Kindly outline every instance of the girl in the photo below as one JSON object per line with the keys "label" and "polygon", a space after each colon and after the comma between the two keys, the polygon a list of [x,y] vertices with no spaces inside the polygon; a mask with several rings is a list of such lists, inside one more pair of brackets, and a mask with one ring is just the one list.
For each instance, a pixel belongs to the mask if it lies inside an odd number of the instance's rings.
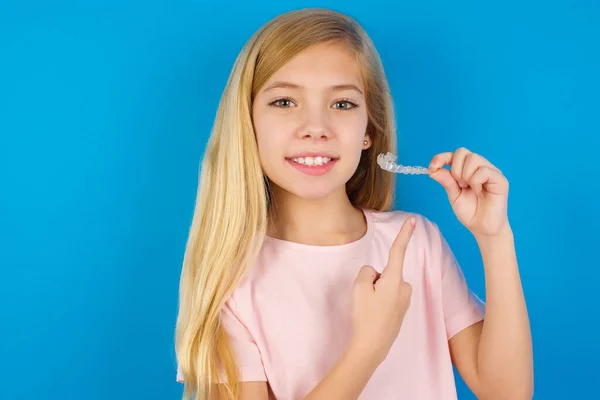
{"label": "girl", "polygon": [[378,167],[376,155],[396,150],[393,104],[381,62],[371,40],[355,20],[331,10],[307,9],[285,13],[263,26],[242,49],[227,83],[202,165],[197,201],[181,274],[180,301],[176,333],[178,380],[185,383],[184,398],[261,400],[266,398],[327,400],[344,399],[456,399],[452,364],[476,396],[485,399],[524,399],[532,397],[532,352],[528,320],[507,213],[508,181],[488,160],[463,148],[432,157],[429,176],[445,188],[455,214],[477,239],[485,268],[487,299],[484,322],[484,304],[468,289],[463,274],[436,225],[421,215],[391,210],[394,176]]}

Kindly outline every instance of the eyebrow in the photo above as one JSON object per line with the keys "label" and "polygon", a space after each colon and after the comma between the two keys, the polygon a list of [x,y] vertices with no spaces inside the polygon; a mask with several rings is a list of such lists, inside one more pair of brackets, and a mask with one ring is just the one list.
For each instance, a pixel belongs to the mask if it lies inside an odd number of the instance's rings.
{"label": "eyebrow", "polygon": [[[276,81],[263,90],[265,92],[277,88],[301,89],[303,87],[292,83],[280,81]],[[331,90],[335,91],[350,90],[354,90],[358,92],[362,95],[363,93],[356,85],[352,84],[341,84],[335,85],[330,87]]]}

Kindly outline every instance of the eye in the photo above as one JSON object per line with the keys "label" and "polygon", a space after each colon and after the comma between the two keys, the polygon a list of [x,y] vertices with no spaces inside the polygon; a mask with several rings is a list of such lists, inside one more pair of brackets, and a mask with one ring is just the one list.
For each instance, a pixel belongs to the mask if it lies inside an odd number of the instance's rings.
{"label": "eye", "polygon": [[[289,108],[295,106],[294,99],[287,97],[283,98],[277,99],[270,103],[269,102],[269,106],[280,108]],[[349,110],[358,107],[357,104],[349,100],[340,100],[333,104],[336,105],[341,105],[338,107],[334,106],[334,108],[342,110]]]}
{"label": "eye", "polygon": [[269,107],[270,106],[281,108],[288,108],[290,107],[290,103],[293,103],[293,100],[291,98],[285,97],[286,98],[281,98],[269,103]]}
{"label": "eye", "polygon": [[335,103],[337,105],[342,105],[342,107],[333,107],[343,110],[349,110],[358,107],[358,105],[348,100],[341,100]]}

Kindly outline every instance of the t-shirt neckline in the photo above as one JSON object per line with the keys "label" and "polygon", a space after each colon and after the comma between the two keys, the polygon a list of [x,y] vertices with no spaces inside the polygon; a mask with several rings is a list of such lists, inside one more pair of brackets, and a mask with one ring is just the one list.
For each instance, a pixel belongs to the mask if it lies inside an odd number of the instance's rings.
{"label": "t-shirt neckline", "polygon": [[373,231],[373,221],[371,211],[367,209],[361,209],[365,218],[367,226],[366,233],[360,238],[354,241],[348,243],[337,245],[324,245],[326,246],[311,245],[284,240],[265,235],[265,242],[282,249],[287,249],[299,251],[332,253],[335,252],[349,251],[355,248],[359,247],[365,243],[370,241]]}

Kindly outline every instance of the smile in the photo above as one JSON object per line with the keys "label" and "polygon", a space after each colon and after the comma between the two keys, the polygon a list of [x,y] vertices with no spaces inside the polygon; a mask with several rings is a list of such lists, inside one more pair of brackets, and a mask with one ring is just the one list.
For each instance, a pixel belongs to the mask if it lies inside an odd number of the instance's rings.
{"label": "smile", "polygon": [[295,157],[286,159],[295,169],[305,174],[313,176],[319,176],[324,175],[331,170],[338,160],[338,158],[333,158],[325,156],[307,156],[305,157]]}
{"label": "smile", "polygon": [[302,157],[292,158],[291,160],[296,163],[303,165],[310,166],[320,166],[325,165],[329,163],[335,159],[328,157],[317,156],[315,157]]}

